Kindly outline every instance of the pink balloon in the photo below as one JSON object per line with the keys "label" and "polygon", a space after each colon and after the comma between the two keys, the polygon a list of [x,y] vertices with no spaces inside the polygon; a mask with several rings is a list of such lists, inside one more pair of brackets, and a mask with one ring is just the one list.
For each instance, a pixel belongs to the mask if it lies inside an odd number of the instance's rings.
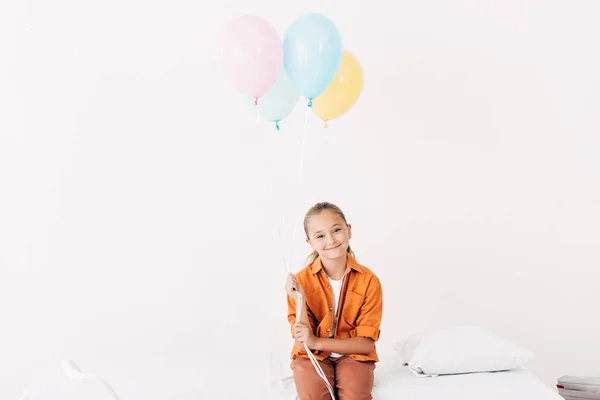
{"label": "pink balloon", "polygon": [[275,29],[263,18],[255,16],[242,16],[232,22],[226,31],[222,40],[221,53],[221,60],[223,69],[228,77],[239,91],[252,98],[256,99],[266,94],[276,81],[283,62],[283,46],[280,38]]}

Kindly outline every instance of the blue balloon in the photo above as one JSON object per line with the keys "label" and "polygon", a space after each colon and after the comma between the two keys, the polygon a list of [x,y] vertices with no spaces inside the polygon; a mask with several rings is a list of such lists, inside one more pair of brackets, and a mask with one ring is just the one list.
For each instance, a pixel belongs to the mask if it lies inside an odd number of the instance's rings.
{"label": "blue balloon", "polygon": [[312,103],[312,99],[323,93],[335,77],[341,65],[344,50],[340,33],[334,23],[326,17],[319,14],[309,13],[301,16],[295,20],[285,33],[283,43],[283,60],[285,69],[290,79],[298,92],[309,100],[309,107]]}
{"label": "blue balloon", "polygon": [[[266,94],[258,99],[258,111],[261,119],[274,122],[277,130],[279,130],[279,122],[288,116],[296,106],[300,96],[287,75],[283,67],[279,71],[278,77],[276,81]],[[248,104],[251,104],[253,108],[256,108],[255,103],[255,99],[248,98]]]}

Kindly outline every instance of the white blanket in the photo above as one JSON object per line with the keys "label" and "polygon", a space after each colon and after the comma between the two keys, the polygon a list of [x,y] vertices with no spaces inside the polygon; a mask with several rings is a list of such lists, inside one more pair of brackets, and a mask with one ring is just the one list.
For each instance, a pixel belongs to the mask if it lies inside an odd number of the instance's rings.
{"label": "white blanket", "polygon": [[[160,358],[137,360],[126,359],[112,360],[91,360],[80,364],[84,371],[99,375],[111,385],[123,400],[137,400],[256,399],[291,400],[295,398],[295,389],[289,362],[284,355],[278,354],[277,360],[282,359],[281,363],[269,362],[268,355],[246,357],[242,359],[221,357],[220,353],[211,354],[208,349],[203,358],[192,357],[185,360]],[[376,400],[562,400],[556,391],[543,385],[539,379],[529,372],[506,372],[426,378],[414,376],[406,367],[401,367],[390,354],[381,358],[389,362],[390,368],[383,362],[377,364],[373,394]],[[99,383],[92,380],[78,381],[65,377],[60,369],[60,364],[52,363],[52,368],[41,371],[32,378],[30,400],[112,400],[111,396]]]}

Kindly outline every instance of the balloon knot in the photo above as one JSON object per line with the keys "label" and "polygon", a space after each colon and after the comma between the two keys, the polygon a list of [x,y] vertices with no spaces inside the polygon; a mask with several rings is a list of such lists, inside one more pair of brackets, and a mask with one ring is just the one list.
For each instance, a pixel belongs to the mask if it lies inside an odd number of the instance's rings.
{"label": "balloon knot", "polygon": [[326,121],[324,121],[324,128],[328,128],[328,125]]}
{"label": "balloon knot", "polygon": [[309,99],[308,106],[308,107],[312,107],[313,103],[312,105],[312,99]]}
{"label": "balloon knot", "polygon": [[256,97],[254,101],[254,106],[258,106],[258,97]]}
{"label": "balloon knot", "polygon": [[280,129],[280,127],[278,123],[280,121],[275,121],[275,126],[277,131],[281,130]]}

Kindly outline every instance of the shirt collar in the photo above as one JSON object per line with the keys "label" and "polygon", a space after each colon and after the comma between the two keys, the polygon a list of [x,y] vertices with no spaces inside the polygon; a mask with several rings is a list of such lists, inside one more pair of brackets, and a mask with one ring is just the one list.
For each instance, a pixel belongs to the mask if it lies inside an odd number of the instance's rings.
{"label": "shirt collar", "polygon": [[[347,254],[347,258],[346,269],[352,269],[358,272],[362,272],[362,268],[361,267],[357,262],[355,258],[350,254]],[[314,261],[312,265],[311,272],[314,274],[318,273],[319,271],[323,269],[323,266],[320,257],[317,257],[315,261]]]}

